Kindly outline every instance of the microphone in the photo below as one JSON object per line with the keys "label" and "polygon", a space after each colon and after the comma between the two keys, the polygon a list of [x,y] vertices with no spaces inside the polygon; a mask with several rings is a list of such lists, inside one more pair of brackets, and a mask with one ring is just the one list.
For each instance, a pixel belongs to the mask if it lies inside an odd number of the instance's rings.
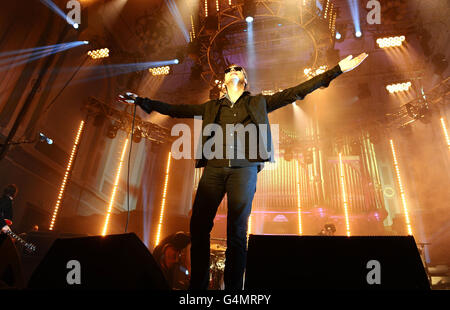
{"label": "microphone", "polygon": [[50,145],[53,144],[53,140],[47,137],[45,134],[41,133],[39,135],[39,139],[41,142],[45,142],[44,141],[48,144]]}
{"label": "microphone", "polygon": [[128,105],[137,105],[141,107],[146,113],[150,114],[153,110],[152,106],[151,105],[151,100],[147,98],[144,98],[140,97],[136,94],[129,92],[124,93],[126,94],[120,95],[118,97],[118,101],[122,103],[124,103]]}
{"label": "microphone", "polygon": [[136,98],[138,98],[138,95],[130,92],[126,92],[125,94],[117,96],[119,97],[119,101],[126,104],[132,105],[136,104],[135,103]]}

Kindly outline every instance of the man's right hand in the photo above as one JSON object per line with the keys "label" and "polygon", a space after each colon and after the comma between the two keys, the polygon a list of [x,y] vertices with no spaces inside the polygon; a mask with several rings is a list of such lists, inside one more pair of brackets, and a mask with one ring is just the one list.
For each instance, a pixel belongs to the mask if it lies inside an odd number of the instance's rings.
{"label": "man's right hand", "polygon": [[138,97],[138,95],[130,92],[127,92],[118,96],[118,101],[127,104],[135,104],[137,103],[136,100]]}
{"label": "man's right hand", "polygon": [[149,114],[153,111],[153,109],[151,105],[151,100],[147,98],[139,97],[139,96],[135,94],[130,92],[126,92],[125,94],[121,95],[118,96],[118,100],[119,102],[131,105],[136,105],[140,106],[143,110]]}
{"label": "man's right hand", "polygon": [[3,226],[1,230],[3,234],[4,233],[8,233],[6,232],[11,231],[10,227],[8,225],[4,225],[6,226]]}

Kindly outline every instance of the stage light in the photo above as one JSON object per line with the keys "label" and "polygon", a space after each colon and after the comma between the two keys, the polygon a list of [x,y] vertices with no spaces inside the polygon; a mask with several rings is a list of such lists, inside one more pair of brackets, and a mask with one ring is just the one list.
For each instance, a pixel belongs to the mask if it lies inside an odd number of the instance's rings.
{"label": "stage light", "polygon": [[242,8],[242,13],[247,23],[252,23],[254,19],[255,13],[256,15],[256,1],[254,0],[244,0],[244,2]]}
{"label": "stage light", "polygon": [[192,14],[190,15],[191,23],[191,30],[193,31],[190,31],[190,42],[192,42],[194,38],[195,40],[196,36],[194,24],[194,22]]}
{"label": "stage light", "polygon": [[117,133],[118,129],[119,131],[119,126],[116,124],[111,124],[108,128],[107,133],[107,137],[111,139],[114,139],[116,137]]}
{"label": "stage light", "polygon": [[151,72],[153,76],[168,75],[170,72],[170,67],[168,66],[163,66],[165,67],[148,68],[149,72]]}
{"label": "stage light", "polygon": [[47,137],[45,134],[41,133],[39,134],[40,138],[40,141],[42,142],[46,141],[45,142],[50,145],[53,144],[53,140]]}
{"label": "stage light", "polygon": [[361,38],[362,35],[360,17],[359,0],[347,0],[350,10],[354,27],[354,36],[357,38]]}
{"label": "stage light", "polygon": [[165,2],[172,16],[177,24],[185,39],[186,43],[190,42],[190,37],[187,29],[186,28],[183,18],[179,9],[175,1],[173,0],[167,0],[163,1]]}
{"label": "stage light", "polygon": [[107,48],[103,48],[101,49],[88,51],[87,55],[88,54],[92,59],[97,59],[109,57],[109,49]]}
{"label": "stage light", "polygon": [[[66,21],[67,23],[71,24],[74,28],[78,28],[78,24],[74,21],[76,21],[80,22],[80,8],[81,10],[80,3],[77,1],[67,1],[67,9],[73,9],[73,10],[69,12],[69,14],[67,14],[60,9],[53,1],[49,0],[40,0],[41,3],[45,5]],[[78,14],[75,14],[74,18],[72,18],[68,15],[75,10],[75,8],[78,12]]]}
{"label": "stage light", "polygon": [[167,160],[167,164],[166,168],[164,185],[162,199],[159,221],[156,238],[155,243],[155,247],[159,244],[161,233],[162,226],[166,199],[167,188],[168,184],[170,167],[171,159],[171,152],[169,152]]}
{"label": "stage light", "polygon": [[345,216],[346,224],[346,228],[347,236],[350,237],[350,227],[348,215],[348,205],[346,193],[345,180],[343,164],[342,159],[342,153],[339,153],[339,166],[340,176],[341,190]]}
{"label": "stage light", "polygon": [[175,64],[178,64],[179,62],[178,58],[177,60],[176,58],[174,61]]}
{"label": "stage light", "polygon": [[440,118],[442,129],[443,127],[444,137],[445,137],[448,149],[450,150],[450,141],[449,136],[445,122],[443,117]]}
{"label": "stage light", "polygon": [[[33,48],[29,48],[11,51],[4,51],[0,52],[0,57],[3,57],[0,61],[0,72],[12,69],[13,68],[33,61],[39,59],[79,46],[84,45],[83,41],[73,41],[75,42],[62,43],[54,45],[46,46],[41,46]],[[5,57],[10,56],[12,57]]]}
{"label": "stage light", "polygon": [[345,40],[347,32],[347,28],[350,27],[346,24],[336,24],[335,27],[335,37],[336,41],[337,41],[341,42]]}
{"label": "stage light", "polygon": [[406,223],[407,229],[409,235],[412,235],[412,230],[410,221],[409,216],[408,208],[407,206],[405,194],[402,182],[398,163],[396,155],[394,143],[392,139],[390,141],[391,149],[393,157],[395,171],[396,171],[397,180],[400,192],[401,199]]}
{"label": "stage light", "polygon": [[403,36],[389,37],[378,38],[376,41],[376,42],[379,48],[384,48],[397,47],[402,45],[402,44],[405,40],[405,36],[401,35]]}
{"label": "stage light", "polygon": [[89,41],[83,41],[83,43],[87,45],[88,43],[89,45]]}
{"label": "stage light", "polygon": [[64,194],[66,186],[67,181],[71,174],[73,167],[73,162],[79,147],[79,143],[81,136],[83,132],[85,122],[81,120],[78,130],[73,146],[72,150],[66,169],[60,188],[59,195],[58,195],[53,214],[49,228],[49,230],[53,230],[55,222]]}
{"label": "stage light", "polygon": [[132,141],[135,143],[140,143],[142,139],[142,131],[140,129],[136,129],[133,134],[132,137]]}
{"label": "stage light", "polygon": [[409,80],[408,82],[392,84],[387,85],[386,88],[389,92],[390,93],[403,92],[408,91],[412,84]]}
{"label": "stage light", "polygon": [[102,233],[102,236],[105,236],[106,234],[109,222],[110,216],[114,202],[120,178],[120,175],[124,160],[125,155],[127,148],[128,143],[128,139],[127,137],[123,146],[121,155],[118,167],[114,184],[113,189],[111,196],[110,201],[106,215],[106,217]]}

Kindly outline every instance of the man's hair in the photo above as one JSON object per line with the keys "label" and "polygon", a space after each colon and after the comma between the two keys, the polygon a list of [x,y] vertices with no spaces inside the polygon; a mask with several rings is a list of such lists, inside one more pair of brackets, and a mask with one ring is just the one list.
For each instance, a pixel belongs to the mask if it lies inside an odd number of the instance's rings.
{"label": "man's hair", "polygon": [[3,195],[11,196],[15,196],[18,190],[17,186],[14,184],[10,184],[6,186],[3,191]]}
{"label": "man's hair", "polygon": [[[249,86],[247,74],[244,67],[240,65],[236,64],[231,64],[225,68],[229,68],[237,66],[241,67],[244,70],[242,70],[244,77],[247,82],[245,83],[244,90],[248,90]],[[226,90],[226,85],[225,88]]]}

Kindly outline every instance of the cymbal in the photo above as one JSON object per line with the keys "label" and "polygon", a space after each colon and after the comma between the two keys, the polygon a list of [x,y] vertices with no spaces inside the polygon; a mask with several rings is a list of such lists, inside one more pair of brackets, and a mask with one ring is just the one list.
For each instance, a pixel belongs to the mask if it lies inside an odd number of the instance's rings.
{"label": "cymbal", "polygon": [[226,247],[223,246],[219,244],[211,244],[210,249],[213,251],[226,251]]}

